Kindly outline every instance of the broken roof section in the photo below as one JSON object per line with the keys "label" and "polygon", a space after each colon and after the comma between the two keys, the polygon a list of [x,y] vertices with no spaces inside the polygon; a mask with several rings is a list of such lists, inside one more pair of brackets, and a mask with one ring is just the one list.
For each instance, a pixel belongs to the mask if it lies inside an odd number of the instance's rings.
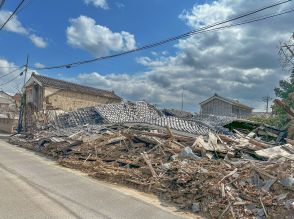
{"label": "broken roof section", "polygon": [[234,100],[227,98],[221,96],[216,93],[213,96],[199,103],[201,105],[202,105],[214,99],[218,99],[233,105],[236,106],[243,108],[252,110],[253,108],[248,106],[244,104],[241,104],[239,101],[235,100]]}
{"label": "broken roof section", "polygon": [[122,100],[122,98],[118,96],[113,92],[115,91],[109,91],[95,88],[82,85],[70,82],[57,79],[51,78],[33,73],[31,77],[28,81],[26,85],[26,86],[30,85],[33,81],[36,81],[39,85],[47,87],[51,87],[59,89],[68,90],[76,92],[89,94],[92,95],[96,95],[109,98],[120,100]]}

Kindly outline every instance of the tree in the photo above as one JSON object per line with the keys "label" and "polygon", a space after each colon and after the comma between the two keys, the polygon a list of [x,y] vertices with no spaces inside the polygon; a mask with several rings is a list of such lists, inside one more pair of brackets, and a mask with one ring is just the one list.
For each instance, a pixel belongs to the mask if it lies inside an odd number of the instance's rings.
{"label": "tree", "polygon": [[[282,67],[287,71],[292,71],[288,80],[279,80],[279,87],[276,87],[274,90],[276,97],[282,101],[284,105],[290,108],[294,109],[294,32],[289,40],[285,42],[281,43],[279,53],[281,60]],[[271,117],[255,118],[251,118],[256,121],[272,125],[281,128],[285,128],[288,126],[290,119],[285,111],[282,107],[275,103],[272,107],[275,116]],[[294,120],[293,123],[294,128]]]}
{"label": "tree", "polygon": [[294,32],[287,42],[280,43],[279,56],[280,54],[281,63],[283,68],[287,70],[291,70],[294,66]]}
{"label": "tree", "polygon": [[284,100],[288,100],[289,98],[289,94],[294,92],[294,69],[293,67],[289,80],[280,80],[279,85],[281,87],[278,87],[274,89],[275,93],[276,96]]}
{"label": "tree", "polygon": [[[290,70],[291,72],[290,76],[288,80],[280,80],[279,85],[279,87],[275,88],[274,91],[276,96],[282,100],[285,105],[293,109],[294,107],[294,101],[293,97],[294,91],[294,32],[287,42],[281,43],[279,54],[281,59],[282,65],[285,70]],[[274,112],[276,113],[275,119],[274,119],[276,124],[275,125],[279,127],[285,127],[288,123],[290,119],[288,118],[286,113],[282,107],[277,105],[278,104],[274,104],[272,107]]]}

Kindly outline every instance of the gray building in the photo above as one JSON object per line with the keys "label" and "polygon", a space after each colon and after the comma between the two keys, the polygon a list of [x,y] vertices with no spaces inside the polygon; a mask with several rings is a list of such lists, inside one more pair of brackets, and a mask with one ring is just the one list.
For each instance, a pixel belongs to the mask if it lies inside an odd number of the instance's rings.
{"label": "gray building", "polygon": [[250,107],[240,103],[239,101],[235,100],[233,100],[219,96],[219,95],[215,94],[215,95],[205,100],[200,103],[201,109],[200,114],[205,115],[211,115],[226,116],[230,116],[245,117],[251,115],[252,113],[253,108]]}

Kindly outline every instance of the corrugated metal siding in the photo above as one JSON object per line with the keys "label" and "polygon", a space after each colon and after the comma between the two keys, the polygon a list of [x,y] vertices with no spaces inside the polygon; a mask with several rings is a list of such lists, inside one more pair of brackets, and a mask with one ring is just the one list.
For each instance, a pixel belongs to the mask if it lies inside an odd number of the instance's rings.
{"label": "corrugated metal siding", "polygon": [[232,105],[226,102],[222,101],[218,99],[214,99],[206,103],[201,106],[201,110],[202,114],[218,115],[231,116],[232,114]]}
{"label": "corrugated metal siding", "polygon": [[226,102],[219,99],[212,99],[212,100],[206,103],[201,106],[201,113],[205,115],[210,115],[229,116],[234,116],[241,117],[250,115],[252,112],[252,110],[246,109],[241,108],[237,106],[233,106],[232,104]]}

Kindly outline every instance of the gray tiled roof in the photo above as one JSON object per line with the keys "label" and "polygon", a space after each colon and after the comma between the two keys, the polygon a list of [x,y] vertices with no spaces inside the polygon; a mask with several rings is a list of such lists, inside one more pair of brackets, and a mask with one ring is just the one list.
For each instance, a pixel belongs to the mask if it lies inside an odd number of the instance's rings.
{"label": "gray tiled roof", "polygon": [[68,90],[77,92],[81,93],[85,93],[87,94],[100,96],[115,99],[120,100],[122,99],[118,96],[112,91],[108,91],[104,90],[77,84],[61,80],[47,77],[45,76],[35,74],[31,75],[44,86],[52,87],[60,89]]}

